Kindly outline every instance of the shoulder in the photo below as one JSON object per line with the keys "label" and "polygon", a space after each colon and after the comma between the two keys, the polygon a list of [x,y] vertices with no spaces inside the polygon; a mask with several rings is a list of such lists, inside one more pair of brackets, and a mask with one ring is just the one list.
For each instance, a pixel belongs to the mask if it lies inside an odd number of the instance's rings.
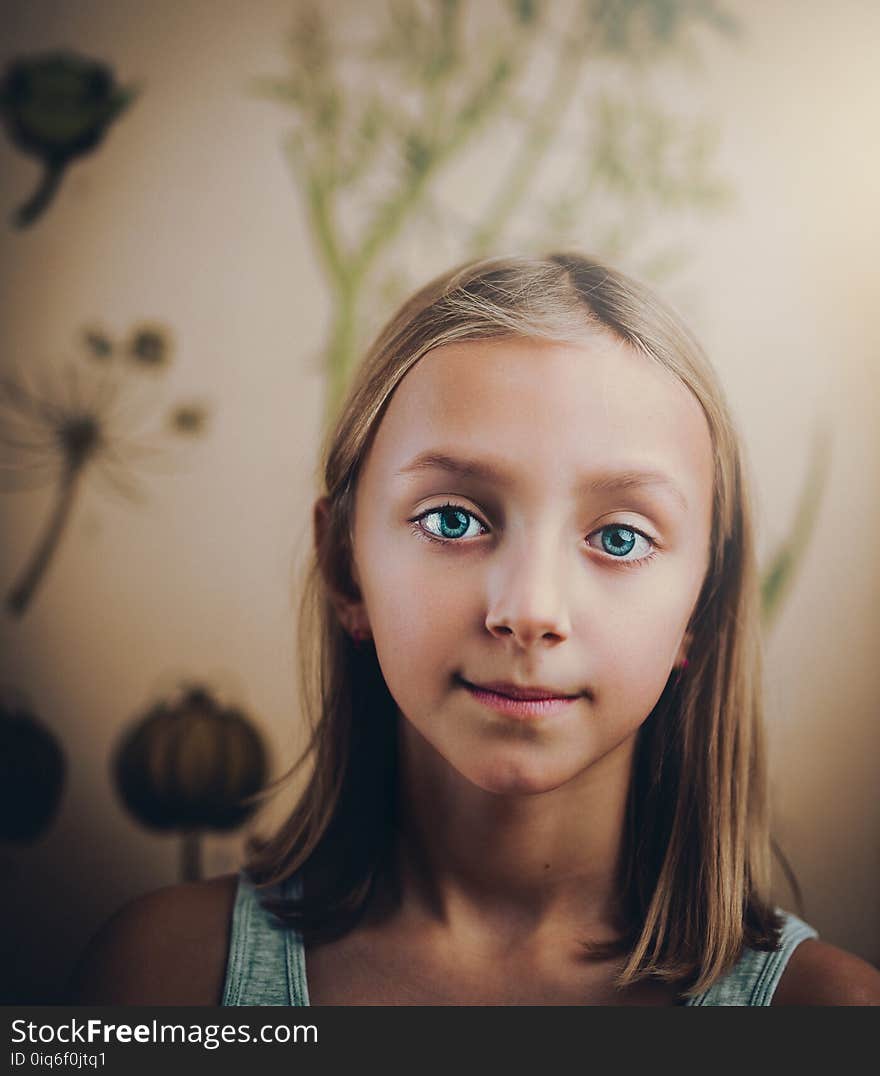
{"label": "shoulder", "polygon": [[122,907],[101,927],[87,947],[73,973],[67,990],[70,1005],[218,1005],[221,999],[229,945],[229,933],[239,875],[229,874],[207,881],[170,886],[139,896]]}
{"label": "shoulder", "polygon": [[842,949],[815,939],[809,939],[802,942],[795,948],[783,973],[772,999],[772,1005],[829,1006],[880,1006],[880,972],[868,962]]}

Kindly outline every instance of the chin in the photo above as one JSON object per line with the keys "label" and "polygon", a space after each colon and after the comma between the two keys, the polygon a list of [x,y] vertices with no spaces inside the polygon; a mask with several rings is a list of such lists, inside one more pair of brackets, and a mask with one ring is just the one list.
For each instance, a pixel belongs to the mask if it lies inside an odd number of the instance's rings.
{"label": "chin", "polygon": [[479,769],[472,767],[461,771],[463,776],[484,791],[498,795],[523,796],[536,795],[551,791],[562,786],[573,777],[574,773],[560,773],[533,765],[526,765],[512,761],[496,763]]}

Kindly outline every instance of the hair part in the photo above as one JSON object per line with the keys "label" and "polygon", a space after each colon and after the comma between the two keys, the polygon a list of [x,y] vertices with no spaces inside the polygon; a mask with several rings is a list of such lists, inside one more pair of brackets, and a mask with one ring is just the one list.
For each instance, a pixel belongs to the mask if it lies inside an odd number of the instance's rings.
{"label": "hair part", "polygon": [[361,364],[322,451],[323,481],[329,512],[323,540],[306,567],[299,622],[300,692],[311,736],[300,758],[274,789],[310,758],[314,767],[289,819],[267,840],[251,839],[246,870],[257,886],[273,886],[305,867],[308,882],[301,900],[265,901],[265,906],[309,939],[337,936],[358,923],[383,876],[395,884],[393,860],[397,804],[397,710],[372,649],[358,650],[340,624],[327,585],[356,597],[351,571],[354,501],[358,478],[389,400],[406,373],[428,352],[447,343],[511,336],[581,344],[593,332],[609,333],[673,374],[697,397],[708,423],[715,463],[710,557],[689,627],[691,638],[686,676],[673,675],[638,733],[619,868],[621,900],[620,939],[611,945],[583,944],[593,956],[625,956],[618,986],[649,978],[680,984],[682,994],[697,994],[731,968],[745,945],[760,949],[776,948],[781,921],[770,901],[770,851],[761,669],[760,597],[750,500],[741,452],[718,379],[700,345],[675,313],[645,286],[597,261],[570,252],[542,257],[503,257],[468,263],[435,278],[409,298],[381,330]]}

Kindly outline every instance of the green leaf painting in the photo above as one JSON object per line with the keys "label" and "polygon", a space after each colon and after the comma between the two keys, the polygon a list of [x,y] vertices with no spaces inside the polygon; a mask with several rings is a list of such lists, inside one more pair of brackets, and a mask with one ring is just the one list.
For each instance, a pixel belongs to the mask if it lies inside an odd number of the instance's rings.
{"label": "green leaf painting", "polygon": [[[740,29],[731,11],[715,0],[391,0],[333,6],[302,0],[286,42],[288,71],[255,79],[251,88],[282,106],[289,122],[283,143],[331,301],[330,323],[323,353],[326,382],[325,425],[333,422],[377,311],[390,309],[410,287],[404,255],[414,235],[445,242],[443,263],[515,250],[536,252],[575,244],[616,263],[626,259],[642,275],[656,280],[675,272],[688,257],[681,243],[650,249],[644,241],[655,221],[675,215],[716,212],[732,203],[733,191],[713,167],[719,129],[708,117],[667,105],[651,80],[653,71],[672,62],[698,73],[705,34],[735,39]],[[765,618],[774,619],[808,542],[823,490],[825,447],[818,444],[793,530],[772,560],[762,588]],[[443,199],[460,160],[478,154],[480,181],[465,199]],[[490,135],[494,153],[484,153]]]}
{"label": "green leaf painting", "polygon": [[793,523],[788,534],[771,556],[762,578],[762,608],[765,625],[771,626],[776,620],[783,606],[814,532],[827,481],[831,458],[830,445],[830,433],[824,428],[818,428],[813,436],[811,455],[796,509]]}
{"label": "green leaf painting", "polygon": [[[283,106],[290,121],[284,143],[293,177],[302,197],[311,237],[331,298],[331,320],[324,350],[327,424],[335,416],[376,309],[386,308],[408,288],[405,274],[395,270],[413,236],[454,238],[454,258],[484,257],[508,248],[536,250],[589,237],[589,250],[613,259],[630,252],[649,219],[684,210],[711,211],[728,203],[730,190],[711,170],[716,133],[712,123],[663,111],[646,80],[645,68],[692,53],[697,30],[730,31],[734,22],[714,3],[686,0],[468,3],[463,0],[389,0],[364,6],[342,3],[333,7],[307,0],[299,5],[287,42],[288,72],[254,79],[253,89]],[[459,161],[484,152],[490,135],[509,147],[480,165],[480,188],[463,204],[438,204]],[[674,266],[680,252],[653,253],[645,269],[655,275]]]}

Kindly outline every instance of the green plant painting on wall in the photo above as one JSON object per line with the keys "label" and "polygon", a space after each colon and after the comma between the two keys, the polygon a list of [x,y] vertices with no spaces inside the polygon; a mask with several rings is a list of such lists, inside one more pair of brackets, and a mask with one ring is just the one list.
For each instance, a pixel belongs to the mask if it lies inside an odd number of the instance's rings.
{"label": "green plant painting on wall", "polygon": [[31,225],[45,212],[55,195],[65,171],[75,159],[96,149],[103,140],[109,127],[129,107],[137,92],[135,88],[118,86],[111,67],[67,50],[14,59],[9,65],[0,84],[0,112],[9,138],[18,149],[41,161],[44,171],[36,191],[13,215],[13,222],[19,229]]}
{"label": "green plant painting on wall", "polygon": [[762,608],[764,623],[768,628],[774,624],[783,607],[815,529],[818,516],[827,484],[831,457],[831,438],[828,430],[820,426],[813,435],[810,457],[795,511],[794,521],[787,535],[778,545],[771,555],[762,577]]}
{"label": "green plant painting on wall", "polygon": [[[326,5],[302,0],[286,43],[290,66],[284,75],[256,79],[255,91],[283,105],[292,121],[284,145],[331,301],[330,327],[323,351],[326,384],[325,426],[334,419],[371,324],[372,311],[392,308],[409,286],[399,267],[409,234],[418,233],[444,249],[444,261],[490,255],[509,248],[538,251],[580,244],[613,262],[638,262],[639,274],[656,280],[673,272],[687,255],[680,246],[638,251],[653,222],[674,214],[712,211],[729,205],[733,191],[712,169],[718,130],[712,122],[666,105],[651,80],[652,69],[672,59],[699,68],[701,32],[734,36],[739,29],[731,11],[715,0],[502,0],[374,0],[368,5]],[[761,587],[765,622],[775,620],[808,543],[822,497],[827,469],[827,441],[818,437],[792,529],[772,557]],[[479,154],[479,184],[472,183],[467,198],[440,203],[442,190],[459,159]],[[490,134],[501,149],[487,160],[483,151]]]}
{"label": "green plant painting on wall", "polygon": [[[303,197],[311,238],[331,296],[331,321],[325,353],[327,423],[335,414],[368,329],[370,310],[391,305],[408,286],[396,267],[410,235],[424,233],[429,244],[454,234],[453,248],[443,260],[488,255],[510,245],[537,250],[589,235],[592,252],[614,259],[634,245],[638,231],[659,214],[724,205],[730,192],[710,168],[716,132],[708,121],[682,117],[660,106],[645,71],[673,56],[693,54],[698,30],[733,32],[734,20],[713,0],[599,0],[552,3],[540,0],[477,4],[463,0],[390,0],[363,5],[300,3],[287,43],[290,62],[286,75],[257,79],[255,89],[285,106],[293,122],[284,143],[294,177]],[[490,134],[502,150],[479,163],[479,191],[472,184],[466,202],[440,206],[439,199],[454,167],[470,154],[483,154]],[[657,275],[676,253],[664,250],[647,268]]]}
{"label": "green plant painting on wall", "polygon": [[208,409],[196,401],[163,410],[158,407],[151,382],[167,368],[174,350],[169,329],[152,322],[135,326],[124,341],[117,342],[101,328],[87,328],[82,334],[82,352],[77,358],[45,368],[30,366],[0,380],[0,491],[27,490],[53,483],[55,498],[48,523],[29,562],[6,596],[7,611],[19,618],[26,612],[57,550],[86,476],[95,471],[107,488],[131,501],[143,502],[138,471],[159,468],[169,460],[166,433],[192,437],[204,431]]}

